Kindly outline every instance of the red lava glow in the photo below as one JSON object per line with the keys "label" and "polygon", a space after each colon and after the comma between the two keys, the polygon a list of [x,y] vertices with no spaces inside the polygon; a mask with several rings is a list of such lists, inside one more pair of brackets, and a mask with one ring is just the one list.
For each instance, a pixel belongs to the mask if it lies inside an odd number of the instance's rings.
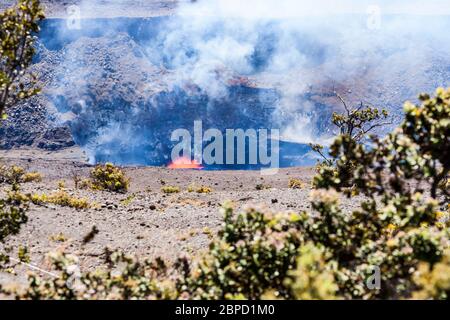
{"label": "red lava glow", "polygon": [[204,168],[195,160],[192,160],[185,157],[182,157],[175,160],[170,164],[169,163],[168,168],[173,169],[195,169],[200,170]]}

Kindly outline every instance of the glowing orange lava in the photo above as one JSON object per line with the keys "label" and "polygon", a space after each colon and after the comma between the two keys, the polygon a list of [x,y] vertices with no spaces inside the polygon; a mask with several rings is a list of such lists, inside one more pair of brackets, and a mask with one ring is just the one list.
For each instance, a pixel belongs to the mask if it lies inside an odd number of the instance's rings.
{"label": "glowing orange lava", "polygon": [[173,169],[195,169],[200,170],[204,168],[195,160],[192,160],[188,158],[184,157],[182,157],[175,160],[170,164],[169,163],[168,168]]}

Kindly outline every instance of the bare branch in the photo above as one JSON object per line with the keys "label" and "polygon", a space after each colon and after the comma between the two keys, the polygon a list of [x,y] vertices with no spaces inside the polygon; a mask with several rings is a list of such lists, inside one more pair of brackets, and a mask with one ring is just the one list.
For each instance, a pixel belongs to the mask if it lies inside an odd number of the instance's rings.
{"label": "bare branch", "polygon": [[339,93],[335,92],[336,95],[342,103],[346,111],[348,116],[350,116],[350,110],[347,105],[345,101]]}

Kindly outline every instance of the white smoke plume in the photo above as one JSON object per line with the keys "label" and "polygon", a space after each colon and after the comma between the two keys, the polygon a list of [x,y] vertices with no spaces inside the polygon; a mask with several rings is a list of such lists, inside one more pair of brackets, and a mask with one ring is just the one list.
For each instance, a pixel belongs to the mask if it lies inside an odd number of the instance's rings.
{"label": "white smoke plume", "polygon": [[[154,37],[138,44],[143,47],[147,58],[156,66],[160,66],[173,74],[173,87],[182,87],[188,84],[194,84],[214,99],[228,99],[230,83],[242,82],[248,86],[275,89],[280,97],[274,108],[273,120],[281,131],[284,139],[301,143],[323,142],[333,134],[327,125],[330,111],[339,107],[339,101],[332,95],[334,91],[340,92],[352,105],[361,102],[370,103],[389,108],[395,117],[400,115],[402,101],[413,98],[421,91],[430,91],[439,86],[449,86],[450,68],[450,2],[446,0],[419,1],[387,0],[314,0],[196,0],[192,1],[179,1],[177,11],[162,24]],[[106,8],[100,0],[85,0],[79,7],[79,15],[81,19],[94,16]],[[106,2],[124,8],[128,1],[116,0]],[[121,32],[120,28],[115,29],[114,23],[109,22],[106,27],[112,28],[111,33]],[[71,30],[61,31],[62,38],[70,34]],[[139,7],[139,1],[132,1],[133,5]]]}
{"label": "white smoke plume", "polygon": [[[244,75],[260,85],[276,88],[282,97],[277,108],[285,138],[302,142],[309,142],[319,138],[312,128],[310,113],[315,106],[301,97],[311,89],[328,83],[343,84],[351,90],[355,87],[355,94],[348,97],[355,102],[373,99],[374,95],[398,95],[397,103],[406,98],[412,98],[421,90],[430,89],[430,74],[424,74],[436,58],[445,59],[448,66],[450,47],[448,29],[450,17],[424,20],[423,15],[450,13],[450,3],[446,1],[370,1],[352,0],[340,1],[322,0],[316,1],[294,0],[201,0],[180,5],[177,15],[156,41],[147,45],[148,55],[156,62],[166,59],[179,76],[179,82],[192,81],[212,96],[221,97],[227,94],[226,81],[216,74]],[[368,84],[359,82],[374,82],[370,85],[379,89],[377,93],[366,92]],[[387,98],[366,103],[395,102]],[[395,92],[399,86],[394,82],[403,82],[401,92]],[[259,53],[263,66],[254,62]],[[323,93],[329,93],[333,89],[328,87]],[[448,83],[432,83],[432,85],[447,85]]]}

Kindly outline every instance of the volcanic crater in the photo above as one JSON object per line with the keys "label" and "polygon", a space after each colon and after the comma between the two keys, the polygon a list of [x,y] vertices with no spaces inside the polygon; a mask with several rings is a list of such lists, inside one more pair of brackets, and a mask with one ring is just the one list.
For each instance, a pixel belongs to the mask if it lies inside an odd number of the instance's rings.
{"label": "volcanic crater", "polygon": [[[43,93],[13,107],[0,128],[1,158],[5,164],[21,165],[28,170],[41,172],[45,180],[25,185],[23,192],[53,193],[62,179],[73,196],[86,198],[100,206],[82,211],[54,206],[32,206],[29,213],[30,220],[10,243],[30,247],[32,264],[46,268],[44,254],[53,250],[65,250],[79,255],[82,271],[99,266],[104,246],[144,256],[162,256],[171,261],[181,254],[197,254],[205,249],[222,222],[218,208],[224,200],[233,200],[238,210],[246,206],[259,204],[280,211],[308,210],[309,183],[314,173],[313,168],[297,166],[314,164],[315,160],[306,142],[324,141],[334,135],[329,116],[342,107],[334,92],[340,93],[352,106],[362,102],[388,108],[396,125],[401,117],[403,101],[415,98],[420,91],[433,91],[437,86],[450,86],[450,57],[445,47],[449,42],[440,42],[421,33],[408,34],[407,44],[394,37],[387,39],[381,33],[365,31],[354,39],[346,34],[334,42],[320,27],[321,33],[312,32],[282,33],[283,22],[265,21],[254,35],[250,52],[245,44],[225,53],[244,50],[245,67],[238,68],[241,58],[228,65],[217,56],[210,57],[210,45],[240,44],[229,37],[222,21],[215,21],[211,30],[201,35],[199,44],[186,36],[191,29],[176,29],[187,26],[175,14],[176,1],[145,1],[142,11],[132,5],[143,1],[128,1],[128,11],[117,5],[97,7],[91,17],[81,20],[81,28],[74,30],[65,18],[65,7],[78,1],[46,1],[49,17],[41,25],[35,60],[31,68],[38,76]],[[194,124],[199,119],[205,128],[230,129],[281,129],[281,169],[277,175],[264,177],[257,171],[171,170],[167,168],[174,143],[170,138],[172,131],[183,127],[192,132]],[[75,190],[73,176],[88,176],[93,164],[106,161],[125,166],[125,173],[132,179],[129,195]],[[26,268],[18,266],[15,274],[0,273],[0,283],[24,281]],[[448,27],[448,19],[428,17],[407,20],[423,28],[437,21]],[[212,187],[211,194],[199,194],[186,191],[191,184]],[[298,66],[284,65],[283,51],[294,54],[302,63]],[[94,224],[101,231],[90,244],[83,244],[83,235],[90,231]],[[174,195],[163,194],[161,187],[165,185],[179,186],[181,193]],[[292,177],[305,182],[304,189],[290,189],[287,184]],[[353,52],[350,43],[363,40],[369,47]],[[343,18],[359,26],[365,25],[364,17]],[[256,169],[250,166],[212,167],[212,169]],[[57,233],[65,234],[66,241],[60,242],[52,240]],[[344,200],[343,206],[348,209],[358,205]],[[0,1],[1,9],[12,1]],[[325,21],[315,21],[313,25],[324,25]],[[416,58],[411,58],[411,47]],[[390,130],[385,126],[380,133]],[[440,43],[444,49],[436,50]]]}

